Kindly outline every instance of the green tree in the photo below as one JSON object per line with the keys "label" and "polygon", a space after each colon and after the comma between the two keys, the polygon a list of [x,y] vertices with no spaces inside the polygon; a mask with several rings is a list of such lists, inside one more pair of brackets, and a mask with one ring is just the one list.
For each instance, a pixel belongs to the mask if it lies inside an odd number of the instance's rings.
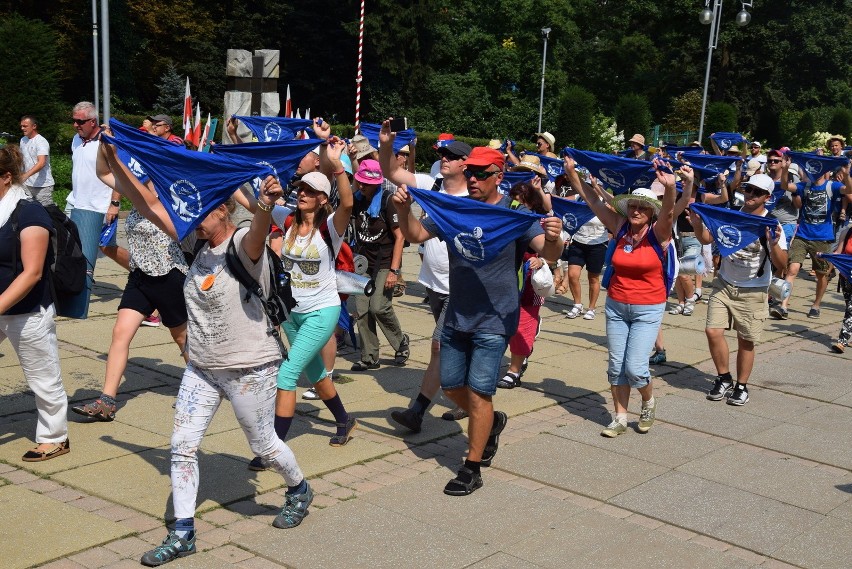
{"label": "green tree", "polygon": [[615,110],[615,118],[618,130],[623,131],[626,137],[629,138],[634,134],[639,133],[646,137],[650,130],[651,124],[651,114],[649,104],[647,98],[641,95],[633,93],[628,93],[619,97]]}
{"label": "green tree", "polygon": [[812,136],[816,129],[814,118],[810,110],[806,110],[799,118],[796,124],[794,136],[790,143],[797,147],[801,147],[805,146]]}
{"label": "green tree", "polygon": [[723,102],[714,102],[708,104],[706,113],[703,143],[705,147],[710,148],[710,135],[715,132],[732,132],[737,130],[737,110],[733,105]]}
{"label": "green tree", "polygon": [[60,118],[59,97],[55,36],[47,24],[13,14],[0,20],[0,59],[4,61],[4,72],[0,77],[0,100],[4,101],[0,108],[0,129],[15,133],[19,132],[19,119],[22,114],[33,114],[39,118],[42,126],[41,131],[46,138],[53,140],[58,130],[58,122]]}
{"label": "green tree", "polygon": [[852,140],[852,112],[850,109],[842,108],[837,108],[832,116],[828,126],[828,132],[841,135],[848,140]]}
{"label": "green tree", "polygon": [[702,103],[702,92],[698,89],[693,89],[673,98],[669,111],[663,123],[664,129],[670,132],[698,131],[699,119]]}
{"label": "green tree", "polygon": [[167,114],[178,115],[183,115],[186,87],[186,77],[178,73],[177,68],[173,63],[169,63],[156,86],[158,91],[155,109]]}
{"label": "green tree", "polygon": [[592,147],[594,140],[593,130],[595,123],[595,115],[597,111],[597,101],[594,95],[582,86],[570,85],[560,93],[559,104],[559,121],[556,136],[560,141],[560,145],[565,145],[583,149]]}

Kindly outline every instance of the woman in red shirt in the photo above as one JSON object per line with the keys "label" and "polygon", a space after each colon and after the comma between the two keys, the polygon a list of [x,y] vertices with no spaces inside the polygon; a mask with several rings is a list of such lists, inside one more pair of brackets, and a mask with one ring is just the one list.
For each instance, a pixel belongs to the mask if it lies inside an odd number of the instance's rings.
{"label": "woman in red shirt", "polygon": [[581,182],[570,156],[565,157],[565,169],[572,186],[589,205],[597,216],[614,236],[623,233],[617,240],[611,261],[614,272],[607,291],[606,310],[606,329],[609,352],[608,376],[615,408],[615,419],[600,433],[607,437],[615,437],[627,431],[627,410],[631,387],[637,389],[641,395],[642,405],[637,430],[645,434],[653,425],[656,408],[647,355],[652,350],[663,315],[668,294],[665,282],[665,268],[651,241],[655,241],[664,252],[671,237],[676,190],[672,178],[664,176],[660,170],[662,162],[654,161],[658,181],[665,186],[665,193],[661,202],[650,189],[643,188],[613,198],[612,210],[594,197],[593,190]]}

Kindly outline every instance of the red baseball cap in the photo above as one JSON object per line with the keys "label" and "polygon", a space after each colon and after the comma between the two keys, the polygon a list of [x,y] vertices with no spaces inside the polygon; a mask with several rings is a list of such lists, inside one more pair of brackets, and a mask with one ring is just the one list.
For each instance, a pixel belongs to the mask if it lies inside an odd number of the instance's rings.
{"label": "red baseball cap", "polygon": [[493,164],[497,166],[502,170],[505,164],[505,159],[503,155],[499,150],[486,147],[474,147],[467,159],[463,163],[467,166],[487,167]]}

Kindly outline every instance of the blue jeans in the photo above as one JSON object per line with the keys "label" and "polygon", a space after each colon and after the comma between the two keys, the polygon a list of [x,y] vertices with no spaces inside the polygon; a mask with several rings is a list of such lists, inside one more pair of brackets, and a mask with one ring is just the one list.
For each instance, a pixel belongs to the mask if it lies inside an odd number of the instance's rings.
{"label": "blue jeans", "polygon": [[319,351],[325,346],[335,329],[341,309],[341,305],[337,305],[303,313],[290,312],[290,318],[281,325],[288,339],[290,346],[287,357],[282,363],[277,376],[277,384],[279,389],[290,391],[294,391],[300,374],[304,371],[311,384],[316,384],[327,375],[324,363]]}
{"label": "blue jeans", "polygon": [[643,388],[650,382],[649,355],[654,345],[661,323],[666,303],[647,305],[624,304],[607,297],[605,308],[606,320],[606,330],[609,352],[608,378],[611,385],[629,385],[634,388]]}
{"label": "blue jeans", "polygon": [[493,396],[496,392],[496,386],[504,352],[508,344],[508,337],[497,334],[477,332],[463,332],[444,326],[441,337],[440,361],[441,387],[445,390],[467,387],[480,395]]}
{"label": "blue jeans", "polygon": [[63,302],[62,315],[77,318],[87,318],[91,293],[93,285],[93,275],[98,255],[100,234],[104,222],[105,214],[93,211],[74,208],[71,212],[69,217],[76,224],[80,238],[83,252],[88,264],[86,284],[83,291],[77,295]]}

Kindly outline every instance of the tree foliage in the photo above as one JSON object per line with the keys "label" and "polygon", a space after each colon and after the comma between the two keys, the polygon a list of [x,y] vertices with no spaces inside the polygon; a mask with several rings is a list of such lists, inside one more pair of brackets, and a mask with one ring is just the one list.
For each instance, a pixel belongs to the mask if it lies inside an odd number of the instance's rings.
{"label": "tree foliage", "polygon": [[629,136],[638,133],[644,136],[650,129],[652,117],[648,101],[644,96],[631,93],[620,96],[616,104],[615,113],[615,119],[618,130],[622,131]]}

